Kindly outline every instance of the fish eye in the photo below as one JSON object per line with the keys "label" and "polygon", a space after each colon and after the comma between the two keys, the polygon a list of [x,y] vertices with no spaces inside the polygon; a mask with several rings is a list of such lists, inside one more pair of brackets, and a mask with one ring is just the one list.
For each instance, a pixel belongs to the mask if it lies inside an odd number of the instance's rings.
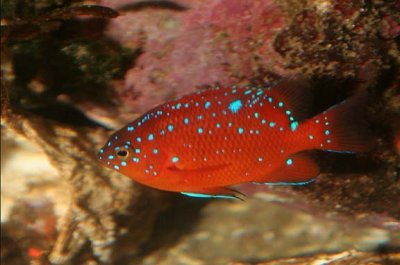
{"label": "fish eye", "polygon": [[129,153],[125,150],[121,150],[117,152],[117,155],[120,157],[126,157],[128,154]]}
{"label": "fish eye", "polygon": [[129,158],[130,153],[131,153],[129,149],[124,147],[122,147],[117,150],[116,151],[115,153],[118,158],[122,160],[125,160]]}

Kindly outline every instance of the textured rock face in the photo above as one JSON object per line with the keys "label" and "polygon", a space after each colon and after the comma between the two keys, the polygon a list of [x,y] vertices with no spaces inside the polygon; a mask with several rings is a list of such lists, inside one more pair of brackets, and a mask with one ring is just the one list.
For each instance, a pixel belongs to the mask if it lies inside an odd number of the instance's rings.
{"label": "textured rock face", "polygon": [[[199,88],[217,84],[249,84],[249,77],[255,77],[257,71],[265,69],[276,73],[285,72],[281,67],[279,56],[273,56],[275,52],[271,45],[271,40],[276,31],[286,26],[281,10],[276,4],[270,1],[251,2],[243,1],[191,1],[178,3],[182,8],[188,8],[183,12],[165,9],[157,9],[146,12],[137,12],[131,11],[111,22],[109,29],[110,36],[119,41],[124,46],[132,46],[142,44],[145,51],[138,59],[134,68],[128,71],[123,88],[118,92],[124,103],[135,110],[141,112],[176,96],[191,92]],[[103,1],[102,4],[110,4],[113,8],[124,7],[120,3],[113,1]]]}
{"label": "textured rock face", "polygon": [[[379,265],[382,264],[396,264],[400,262],[400,258],[399,254],[395,254],[391,256],[384,254],[377,254],[367,253],[355,251],[344,251],[344,252],[332,254],[323,254],[312,257],[304,257],[284,259],[279,259],[271,261],[256,263],[254,264],[261,265],[282,265],[305,264],[321,264],[328,263],[334,265],[361,264]],[[248,265],[251,263],[244,263],[239,262],[231,264],[235,265]]]}
{"label": "textured rock face", "polygon": [[[399,243],[396,235],[380,229],[364,228],[346,223],[322,220],[309,215],[290,210],[267,202],[261,196],[255,199],[248,199],[245,203],[228,201],[216,201],[202,208],[200,218],[191,232],[180,238],[171,246],[167,255],[162,251],[155,252],[143,259],[145,264],[229,264],[235,260],[239,264],[256,264],[264,260],[272,260],[283,258],[301,256],[314,256],[318,260],[318,253],[334,253],[353,248],[359,249],[360,254],[376,249],[378,245],[395,244]],[[297,264],[308,264],[306,260]],[[166,220],[164,225],[169,225]]]}
{"label": "textured rock face", "polygon": [[[96,1],[101,7],[70,7],[67,1],[37,1],[33,4],[20,1],[22,9],[11,3],[2,6],[2,15],[11,33],[1,40],[2,138],[2,197],[2,262],[10,264],[24,264],[28,261],[83,264],[104,263],[127,264],[225,264],[231,261],[254,263],[260,261],[308,254],[313,257],[295,260],[299,264],[337,257],[317,255],[321,252],[339,252],[342,260],[359,259],[374,262],[381,260],[378,255],[365,253],[379,249],[388,253],[387,259],[398,259],[394,253],[400,245],[400,182],[399,132],[400,116],[399,69],[399,5],[396,1],[388,3],[356,1],[270,1],[210,0],[169,2]],[[211,201],[207,203],[144,188],[124,177],[100,167],[94,155],[110,133],[103,127],[117,128],[156,105],[178,96],[215,85],[259,85],[293,74],[299,74],[311,80],[313,84],[310,88],[315,96],[312,112],[316,113],[348,96],[356,88],[370,91],[366,111],[371,130],[377,139],[376,148],[369,154],[353,155],[314,153],[324,171],[314,184],[300,187],[279,187],[245,186],[241,188],[250,196],[245,202]],[[20,137],[27,137],[29,143],[14,140]],[[120,17],[109,8],[120,11]],[[360,251],[341,252],[356,248]]]}
{"label": "textured rock face", "polygon": [[[197,88],[212,85],[217,83],[225,85],[250,84],[258,80],[269,81],[278,75],[286,76],[295,73],[300,73],[308,77],[319,78],[326,76],[339,80],[350,77],[376,83],[376,75],[392,60],[398,60],[398,50],[393,39],[399,35],[398,25],[388,33],[388,24],[392,25],[396,15],[393,11],[394,5],[365,5],[357,1],[308,1],[221,1],[176,2],[179,6],[187,10],[179,12],[167,8],[140,12],[134,9],[124,9],[125,1],[102,1],[101,3],[126,10],[124,15],[112,21],[108,29],[109,35],[126,47],[130,47],[141,44],[145,52],[138,59],[135,66],[127,72],[125,83],[119,94],[129,106],[142,112],[175,96],[191,92]],[[382,18],[379,12],[386,14]]]}

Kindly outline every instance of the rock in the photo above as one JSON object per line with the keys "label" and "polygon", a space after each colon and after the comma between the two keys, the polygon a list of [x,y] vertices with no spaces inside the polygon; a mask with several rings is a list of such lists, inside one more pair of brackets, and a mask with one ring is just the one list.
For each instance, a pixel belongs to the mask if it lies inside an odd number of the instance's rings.
{"label": "rock", "polygon": [[395,253],[391,254],[367,253],[354,250],[353,250],[332,254],[325,254],[317,255],[313,257],[303,257],[297,258],[279,259],[270,261],[253,263],[248,263],[234,262],[230,264],[235,265],[247,265],[251,264],[262,265],[290,265],[313,264],[330,264],[335,265],[358,264],[368,264],[373,265],[388,264],[397,264],[400,260],[400,255]]}

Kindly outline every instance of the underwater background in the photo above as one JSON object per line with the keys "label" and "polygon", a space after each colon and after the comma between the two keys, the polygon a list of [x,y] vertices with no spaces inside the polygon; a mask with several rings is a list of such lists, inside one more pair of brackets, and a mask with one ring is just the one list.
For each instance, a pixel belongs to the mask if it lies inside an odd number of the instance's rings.
{"label": "underwater background", "polygon": [[[243,0],[155,1],[116,0],[90,1],[63,0],[11,1],[1,0],[1,264],[216,264],[400,264],[400,5],[400,1],[325,0],[270,0],[248,1]],[[314,183],[302,186],[243,186],[247,196],[244,201],[236,200],[192,198],[143,186],[118,173],[101,166],[97,160],[97,152],[113,132],[157,105],[186,94],[218,85],[263,86],[289,76],[301,76],[310,81],[309,91],[313,96],[312,113],[318,113],[361,90],[369,93],[365,109],[368,129],[376,142],[371,152],[359,154],[311,152],[323,170]]]}

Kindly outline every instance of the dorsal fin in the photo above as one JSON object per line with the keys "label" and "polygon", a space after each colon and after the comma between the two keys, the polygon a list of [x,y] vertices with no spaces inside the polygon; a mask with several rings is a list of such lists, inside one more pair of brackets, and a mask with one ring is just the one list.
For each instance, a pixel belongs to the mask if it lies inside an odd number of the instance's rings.
{"label": "dorsal fin", "polygon": [[295,76],[289,78],[283,79],[277,83],[274,87],[272,87],[269,93],[275,101],[282,102],[284,110],[290,110],[292,114],[296,121],[302,120],[308,117],[309,111],[311,104],[312,97],[309,85],[309,83],[303,78]]}

